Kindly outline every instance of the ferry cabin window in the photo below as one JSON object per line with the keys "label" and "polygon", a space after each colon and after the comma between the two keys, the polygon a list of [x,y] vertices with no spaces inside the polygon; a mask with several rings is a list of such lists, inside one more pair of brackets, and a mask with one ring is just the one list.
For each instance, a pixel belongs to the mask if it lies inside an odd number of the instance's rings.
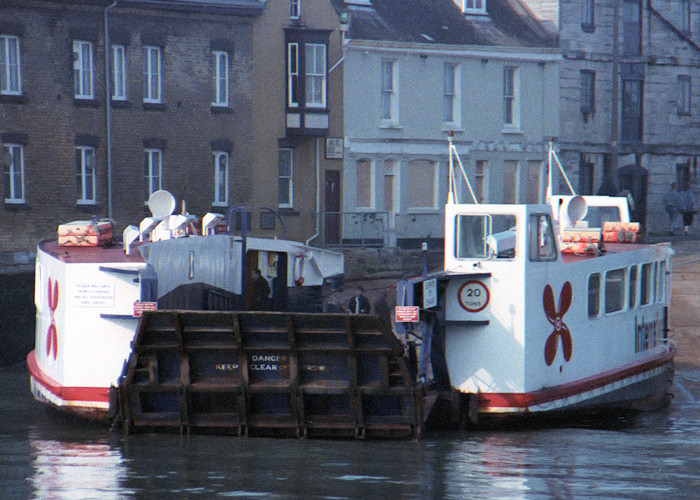
{"label": "ferry cabin window", "polygon": [[630,267],[629,274],[629,308],[631,309],[635,307],[636,303],[637,279],[637,271],[638,269],[636,265]]}
{"label": "ferry cabin window", "polygon": [[641,273],[640,292],[640,305],[645,305],[649,304],[651,298],[652,284],[651,285],[652,275],[651,273],[652,269],[652,263],[647,263],[642,265]]}
{"label": "ferry cabin window", "polygon": [[625,269],[617,269],[606,272],[605,277],[605,313],[610,313],[622,310],[624,306],[625,280]]}
{"label": "ferry cabin window", "polygon": [[658,302],[662,302],[665,300],[665,296],[666,270],[665,261],[659,261],[658,265],[656,301]]}
{"label": "ferry cabin window", "polygon": [[583,220],[587,222],[589,227],[602,228],[604,222],[612,221],[613,222],[621,221],[621,217],[619,208],[610,206],[606,207],[599,207],[589,206],[586,211],[586,215]]}
{"label": "ferry cabin window", "polygon": [[593,317],[598,316],[599,310],[600,286],[600,276],[598,273],[590,275],[588,283],[588,313],[589,317]]}
{"label": "ferry cabin window", "polygon": [[516,234],[515,229],[515,215],[500,215],[459,215],[455,224],[456,236],[456,257],[461,258],[514,258]]}
{"label": "ferry cabin window", "polygon": [[530,232],[529,237],[529,259],[532,261],[551,261],[556,260],[557,256],[554,234],[552,228],[551,218],[544,213],[539,215],[531,215],[529,228]]}

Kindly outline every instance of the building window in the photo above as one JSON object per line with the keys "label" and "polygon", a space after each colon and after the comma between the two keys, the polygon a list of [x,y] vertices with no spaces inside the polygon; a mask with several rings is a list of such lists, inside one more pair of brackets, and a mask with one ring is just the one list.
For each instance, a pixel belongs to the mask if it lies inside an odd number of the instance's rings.
{"label": "building window", "polygon": [[685,34],[690,34],[691,30],[691,9],[690,0],[680,0],[681,8],[681,29]]}
{"label": "building window", "polygon": [[504,160],[503,187],[503,203],[508,204],[514,204],[519,202],[519,162],[515,160]]}
{"label": "building window", "polygon": [[0,35],[0,94],[7,95],[21,95],[20,47],[19,40],[17,36]]}
{"label": "building window", "polygon": [[622,118],[621,122],[622,128],[621,139],[625,142],[641,142],[642,134],[642,80],[636,79],[623,79],[622,86]]}
{"label": "building window", "polygon": [[443,75],[443,121],[447,124],[455,125],[459,123],[459,77],[457,65],[452,63],[445,63]]}
{"label": "building window", "polygon": [[126,48],[122,45],[112,45],[112,73],[113,77],[112,86],[112,99],[117,100],[126,100]]}
{"label": "building window", "polygon": [[462,9],[464,13],[469,14],[486,14],[486,0],[462,0]]}
{"label": "building window", "polygon": [[519,128],[520,113],[519,108],[519,91],[518,72],[516,67],[504,67],[503,85],[504,121],[506,127],[513,128]]}
{"label": "building window", "polygon": [[162,98],[161,93],[161,77],[162,71],[161,48],[153,46],[146,46],[143,48],[144,76],[144,102],[149,103],[160,103]]}
{"label": "building window", "polygon": [[588,317],[594,317],[598,316],[599,312],[600,284],[600,275],[596,273],[589,276],[588,285]]}
{"label": "building window", "polygon": [[580,81],[581,89],[580,100],[581,110],[585,117],[584,119],[587,119],[587,115],[594,113],[595,109],[595,72],[588,70],[582,70],[580,74]]}
{"label": "building window", "polygon": [[299,105],[298,96],[298,84],[299,68],[298,61],[299,63],[298,52],[299,48],[298,43],[289,43],[287,49],[288,55],[287,59],[288,89],[288,103],[289,107],[296,107]]}
{"label": "building window", "polygon": [[91,42],[77,40],[73,42],[73,52],[74,84],[75,98],[84,99],[94,99],[93,78],[93,46]]}
{"label": "building window", "polygon": [[678,75],[678,108],[677,110],[678,114],[689,115],[691,114],[691,78],[687,75]]}
{"label": "building window", "polygon": [[398,109],[396,64],[395,61],[382,61],[381,66],[381,101],[382,121],[386,124],[396,124],[398,121]]}
{"label": "building window", "polygon": [[96,163],[95,148],[86,146],[78,146],[76,150],[76,156],[77,204],[96,204]]}
{"label": "building window", "polygon": [[229,156],[227,152],[215,151],[213,153],[214,177],[214,200],[213,205],[218,206],[228,206],[228,195],[229,173]]}
{"label": "building window", "polygon": [[356,208],[361,209],[374,208],[374,174],[373,163],[367,159],[361,159],[356,162],[356,173],[357,177],[356,194]]}
{"label": "building window", "polygon": [[408,163],[408,167],[406,173],[406,184],[408,188],[407,199],[409,209],[432,209],[436,208],[438,182],[437,181],[437,162],[426,160],[413,160]]}
{"label": "building window", "polygon": [[300,18],[301,8],[301,0],[290,0],[290,18],[293,19],[298,19]]}
{"label": "building window", "polygon": [[586,32],[593,32],[595,27],[595,0],[582,0],[582,16],[581,20],[582,24],[582,30]]}
{"label": "building window", "polygon": [[543,179],[543,162],[535,160],[531,160],[527,162],[526,204],[537,204],[541,202],[541,198],[543,191],[542,181]]}
{"label": "building window", "polygon": [[640,0],[624,0],[622,8],[622,15],[623,55],[629,56],[641,54],[641,9]]}
{"label": "building window", "polygon": [[291,208],[293,205],[293,166],[294,162],[293,157],[293,150],[285,148],[278,151],[278,194],[279,206],[285,208]]}
{"label": "building window", "polygon": [[212,54],[213,80],[213,97],[212,106],[228,106],[229,102],[229,82],[228,59],[228,53],[224,51],[213,51]]}
{"label": "building window", "polygon": [[485,160],[476,160],[475,167],[475,182],[474,189],[476,198],[478,202],[483,203],[486,199],[485,194],[487,191],[487,166],[488,162]]}
{"label": "building window", "polygon": [[19,144],[6,144],[3,146],[4,180],[5,203],[16,204],[25,202],[24,177],[24,147]]}
{"label": "building window", "polygon": [[305,67],[306,107],[317,107],[321,108],[326,107],[326,45],[322,44],[305,44]]}
{"label": "building window", "polygon": [[147,202],[151,195],[156,191],[162,189],[162,151],[159,149],[144,149],[144,164],[145,186],[145,201]]}

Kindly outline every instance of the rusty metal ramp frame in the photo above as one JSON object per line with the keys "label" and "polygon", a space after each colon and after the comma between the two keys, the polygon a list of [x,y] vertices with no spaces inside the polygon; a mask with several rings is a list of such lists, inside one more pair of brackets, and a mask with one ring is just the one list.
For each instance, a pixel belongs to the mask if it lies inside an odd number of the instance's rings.
{"label": "rusty metal ramp frame", "polygon": [[117,413],[124,431],[177,429],[181,432],[206,430],[243,435],[349,438],[417,438],[421,434],[423,419],[421,388],[410,375],[403,347],[384,320],[374,315],[286,313],[271,312],[156,311],[144,313],[133,342],[133,349],[119,384]]}

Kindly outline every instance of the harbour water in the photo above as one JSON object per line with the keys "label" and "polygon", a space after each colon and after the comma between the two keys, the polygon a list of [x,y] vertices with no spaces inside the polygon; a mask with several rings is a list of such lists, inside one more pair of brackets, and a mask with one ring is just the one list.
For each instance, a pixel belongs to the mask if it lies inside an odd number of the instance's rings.
{"label": "harbour water", "polygon": [[677,373],[673,389],[674,399],[667,410],[606,422],[602,425],[480,432],[466,431],[432,434],[419,441],[340,441],[141,434],[124,437],[105,428],[60,414],[35,403],[29,394],[27,371],[21,365],[0,371],[0,498],[18,499],[212,498],[333,499],[407,498],[424,499],[520,498],[524,499],[573,498],[595,498],[618,499],[697,498],[700,487],[700,368],[685,364]]}

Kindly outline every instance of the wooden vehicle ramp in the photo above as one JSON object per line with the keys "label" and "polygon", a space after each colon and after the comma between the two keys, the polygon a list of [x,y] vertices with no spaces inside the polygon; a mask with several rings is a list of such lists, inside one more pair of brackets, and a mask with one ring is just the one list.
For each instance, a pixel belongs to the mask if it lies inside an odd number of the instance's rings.
{"label": "wooden vehicle ramp", "polygon": [[422,390],[410,374],[403,347],[384,320],[373,315],[326,314],[264,312],[154,311],[144,313],[135,336],[132,351],[120,381],[113,415],[117,415],[125,433],[144,430],[208,431],[246,435],[347,438],[417,438],[421,434],[423,419]]}

